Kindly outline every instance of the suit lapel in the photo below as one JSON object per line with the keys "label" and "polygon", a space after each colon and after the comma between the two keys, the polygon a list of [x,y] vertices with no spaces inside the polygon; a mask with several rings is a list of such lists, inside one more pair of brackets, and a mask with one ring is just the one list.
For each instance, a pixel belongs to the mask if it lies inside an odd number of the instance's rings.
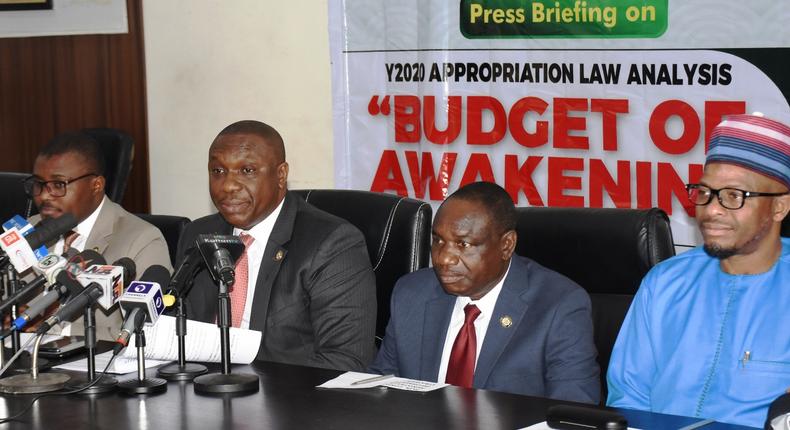
{"label": "suit lapel", "polygon": [[426,302],[423,327],[423,331],[420,362],[420,379],[432,381],[436,381],[438,375],[444,344],[454,304],[456,300],[455,296],[444,293],[437,281],[430,287],[439,293],[432,299]]}
{"label": "suit lapel", "polygon": [[118,217],[117,212],[112,201],[105,197],[105,201],[86,241],[85,250],[91,249],[103,255],[110,243],[110,239],[113,232],[114,225]]}
{"label": "suit lapel", "polygon": [[251,314],[250,327],[261,332],[266,335],[265,330],[270,300],[274,282],[289,250],[284,246],[291,240],[298,208],[298,201],[290,192],[285,195],[282,209],[274,225],[264,251],[256,282]]}
{"label": "suit lapel", "polygon": [[528,308],[528,304],[524,298],[525,291],[528,287],[528,278],[525,264],[517,258],[513,258],[509,273],[506,278],[491,317],[475,370],[473,387],[484,387],[497,361],[517,331]]}

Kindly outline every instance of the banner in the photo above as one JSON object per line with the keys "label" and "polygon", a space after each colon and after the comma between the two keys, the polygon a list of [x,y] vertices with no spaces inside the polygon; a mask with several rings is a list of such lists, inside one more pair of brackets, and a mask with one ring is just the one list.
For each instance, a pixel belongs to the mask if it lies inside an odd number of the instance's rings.
{"label": "banner", "polygon": [[348,0],[330,3],[330,35],[333,78],[335,173],[337,187],[392,193],[428,201],[436,207],[450,192],[467,183],[484,179],[504,186],[518,206],[650,208],[656,206],[670,214],[675,242],[681,246],[695,246],[700,240],[684,185],[698,181],[702,174],[707,139],[712,128],[727,114],[758,112],[790,124],[790,34],[783,28],[790,19],[790,12],[780,2],[763,0],[748,2],[697,0],[670,2],[666,0],[521,0],[403,1]]}

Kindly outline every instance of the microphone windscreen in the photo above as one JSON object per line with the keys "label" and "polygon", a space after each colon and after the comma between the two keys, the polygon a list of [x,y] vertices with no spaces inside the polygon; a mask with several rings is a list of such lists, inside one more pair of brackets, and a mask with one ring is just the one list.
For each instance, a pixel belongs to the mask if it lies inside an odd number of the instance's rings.
{"label": "microphone windscreen", "polygon": [[169,284],[170,276],[170,272],[164,267],[160,265],[153,265],[148,267],[138,280],[142,282],[154,282],[158,284],[163,287]]}
{"label": "microphone windscreen", "polygon": [[75,256],[71,258],[69,258],[69,262],[79,264],[85,268],[95,264],[100,265],[105,265],[106,261],[104,257],[100,254],[93,250],[89,249],[81,252]]}
{"label": "microphone windscreen", "polygon": [[136,264],[131,258],[127,257],[122,257],[114,262],[112,265],[115,266],[119,266],[123,268],[124,290],[132,281],[136,276]]}
{"label": "microphone windscreen", "polygon": [[32,249],[38,248],[68,232],[75,228],[78,223],[75,217],[69,213],[64,213],[62,216],[42,222],[38,227],[25,238]]}

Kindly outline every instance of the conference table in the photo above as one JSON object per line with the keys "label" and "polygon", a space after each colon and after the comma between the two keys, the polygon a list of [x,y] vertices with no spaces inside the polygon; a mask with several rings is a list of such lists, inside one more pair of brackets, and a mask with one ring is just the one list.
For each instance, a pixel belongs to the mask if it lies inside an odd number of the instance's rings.
{"label": "conference table", "polygon": [[[16,421],[0,424],[0,429],[304,429],[403,429],[408,430],[431,429],[519,429],[545,420],[547,409],[552,405],[572,403],[548,399],[450,386],[431,392],[421,393],[382,388],[350,390],[315,388],[320,384],[343,372],[267,362],[255,362],[251,365],[233,366],[233,372],[257,373],[260,377],[260,391],[246,396],[230,395],[208,396],[195,394],[192,382],[169,382],[166,392],[156,395],[131,396],[114,392],[102,395],[76,395],[45,397],[36,402],[30,410]],[[618,409],[627,419],[630,427],[645,429],[678,429],[701,420],[694,418]],[[34,395],[5,395],[0,398],[0,416],[5,417],[16,413],[29,404]],[[749,428],[712,422],[701,430],[744,429]],[[132,378],[136,375],[123,375],[120,379]]]}

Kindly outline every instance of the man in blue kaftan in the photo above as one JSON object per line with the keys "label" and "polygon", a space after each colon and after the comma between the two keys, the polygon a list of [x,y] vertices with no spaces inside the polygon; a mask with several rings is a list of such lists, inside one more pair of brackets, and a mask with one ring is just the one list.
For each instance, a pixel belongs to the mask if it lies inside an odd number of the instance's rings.
{"label": "man in blue kaftan", "polygon": [[763,426],[769,404],[790,387],[790,239],[780,237],[781,222],[790,210],[790,127],[759,116],[737,115],[729,117],[712,131],[704,172],[699,184],[688,184],[690,203],[696,205],[696,217],[705,245],[660,263],[646,275],[626,317],[614,347],[608,371],[608,405],[711,419],[724,422],[759,427]]}

